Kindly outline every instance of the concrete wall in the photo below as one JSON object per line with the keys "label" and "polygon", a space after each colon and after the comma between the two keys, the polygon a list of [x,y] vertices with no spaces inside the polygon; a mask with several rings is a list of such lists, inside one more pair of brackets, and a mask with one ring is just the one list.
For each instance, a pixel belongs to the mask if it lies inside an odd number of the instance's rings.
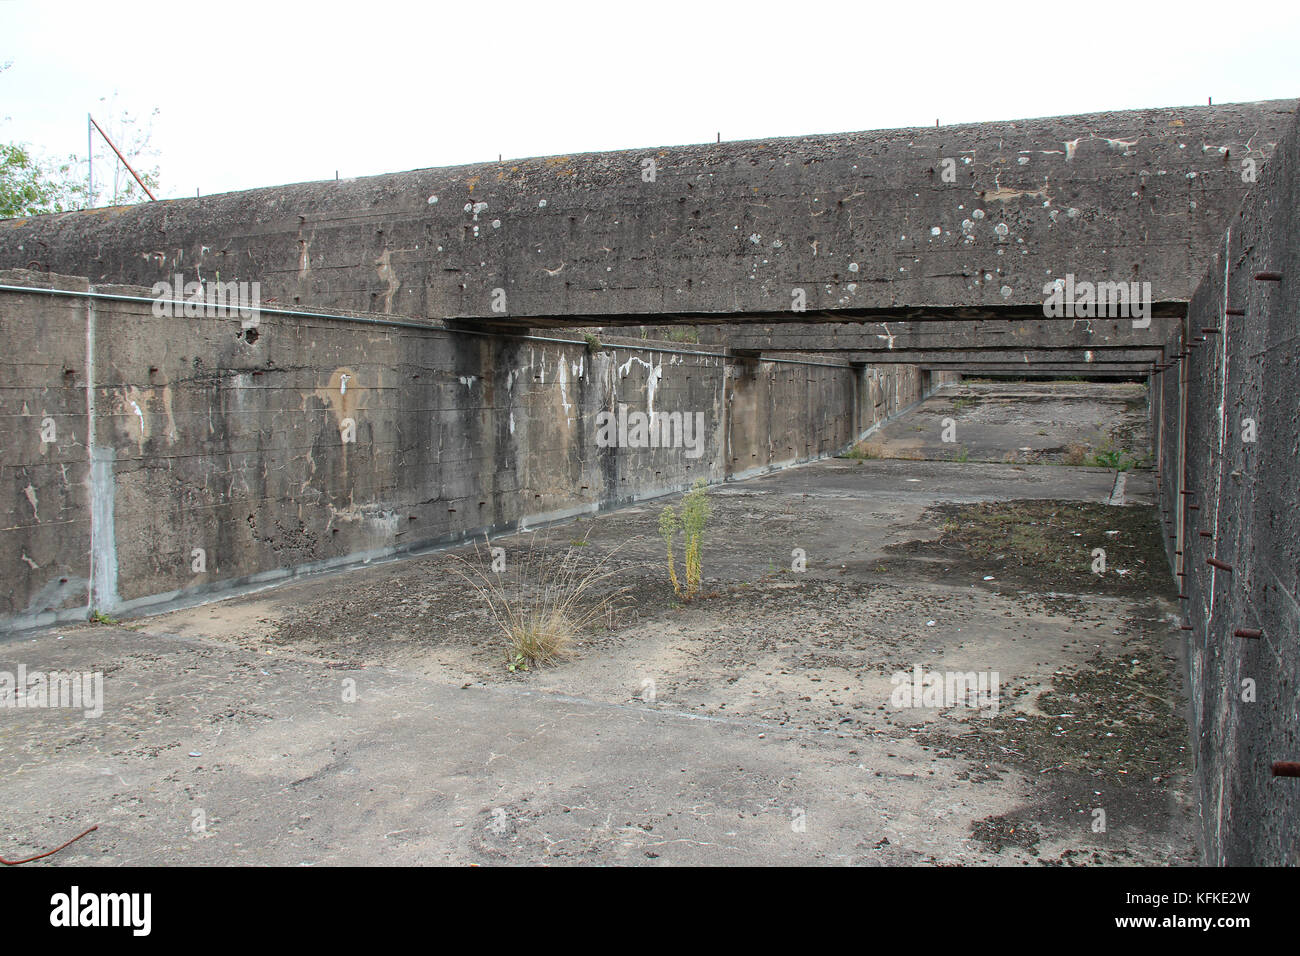
{"label": "concrete wall", "polygon": [[[913,367],[860,370],[826,360],[728,364],[720,350],[631,340],[606,341],[597,349],[535,338],[450,331],[440,323],[265,313],[251,330],[237,318],[159,318],[145,302],[0,291],[0,477],[5,517],[0,532],[0,625],[14,627],[85,614],[90,607],[116,613],[415,548],[453,542],[486,529],[510,528],[681,490],[698,477],[714,482],[837,452],[878,420],[919,399],[926,378]],[[596,414],[624,403],[636,411],[702,413],[706,437],[698,459],[682,448],[598,448]],[[90,291],[87,281],[7,271],[0,284]],[[142,287],[96,287],[102,295],[148,296]],[[355,422],[355,441],[345,443],[341,423]],[[194,548],[203,550],[204,570],[196,571]]]}
{"label": "concrete wall", "polygon": [[[805,320],[819,310],[1022,310],[1041,315],[1044,283],[1069,272],[1093,281],[1150,281],[1155,302],[1184,302],[1247,187],[1242,161],[1262,165],[1296,105],[1290,101],[1152,110],[539,158],[289,186],[0,223],[0,268],[25,268],[147,285],[181,272],[186,279],[261,280],[264,297],[282,305],[363,310],[397,315],[609,325],[619,320],[656,326],[693,313],[778,313]],[[793,288],[804,289],[809,316],[791,312]],[[505,291],[504,312],[492,310],[495,288]]]}
{"label": "concrete wall", "polygon": [[[1153,393],[1162,517],[1171,560],[1180,582],[1188,648],[1201,820],[1207,861],[1226,865],[1300,863],[1300,779],[1271,776],[1273,761],[1300,761],[1300,399],[1300,354],[1296,318],[1300,313],[1300,246],[1295,221],[1300,208],[1300,132],[1293,123],[1257,184],[1230,225],[1190,305],[1182,342],[1168,350],[1169,369],[1158,376]],[[1255,682],[1255,702],[1242,700],[1245,680]],[[1261,630],[1261,639],[1234,636],[1242,628]],[[1231,567],[1230,571],[1207,564],[1211,558]],[[1280,273],[1280,281],[1260,277],[1260,273]],[[1256,423],[1252,442],[1247,419]]]}

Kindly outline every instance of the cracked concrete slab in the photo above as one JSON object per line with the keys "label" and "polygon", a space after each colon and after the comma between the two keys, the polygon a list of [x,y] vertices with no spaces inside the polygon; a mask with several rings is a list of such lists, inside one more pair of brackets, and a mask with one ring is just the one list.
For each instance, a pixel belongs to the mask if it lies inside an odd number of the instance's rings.
{"label": "cracked concrete slab", "polygon": [[[473,590],[453,574],[454,557],[441,551],[130,622],[47,630],[0,644],[0,666],[104,672],[105,715],[95,720],[64,709],[8,710],[0,727],[0,797],[7,808],[6,848],[11,855],[51,847],[94,822],[101,828],[46,863],[338,864],[353,863],[922,864],[980,865],[1179,864],[1194,862],[1178,635],[1168,585],[1153,562],[1161,552],[1144,472],[1130,475],[1125,506],[1113,505],[1114,473],[1104,469],[994,463],[832,459],[712,489],[702,596],[685,602],[669,586],[656,529],[661,502],[647,502],[581,522],[493,539],[513,562],[524,550],[613,562],[636,601],[626,614],[585,634],[571,660],[527,673],[506,671],[500,641]],[[922,673],[998,673],[1000,706],[899,706],[897,676]],[[1090,569],[1091,550],[1100,540],[1114,559],[1104,575]],[[793,549],[805,552],[806,568],[792,569]]]}

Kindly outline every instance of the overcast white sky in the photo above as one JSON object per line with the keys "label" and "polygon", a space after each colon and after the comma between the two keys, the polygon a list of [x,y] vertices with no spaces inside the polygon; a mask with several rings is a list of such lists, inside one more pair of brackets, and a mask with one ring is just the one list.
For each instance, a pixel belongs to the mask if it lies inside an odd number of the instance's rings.
{"label": "overcast white sky", "polygon": [[0,62],[13,61],[0,76],[0,141],[25,142],[51,158],[86,150],[86,112],[103,121],[115,112],[102,98],[141,116],[158,107],[153,137],[165,197],[350,176],[517,157],[711,141],[719,131],[724,140],[1041,116],[1118,109],[1300,97],[1300,4],[1296,0],[1036,3],[917,0],[898,2],[603,0],[599,2],[331,2],[76,2],[0,0]]}

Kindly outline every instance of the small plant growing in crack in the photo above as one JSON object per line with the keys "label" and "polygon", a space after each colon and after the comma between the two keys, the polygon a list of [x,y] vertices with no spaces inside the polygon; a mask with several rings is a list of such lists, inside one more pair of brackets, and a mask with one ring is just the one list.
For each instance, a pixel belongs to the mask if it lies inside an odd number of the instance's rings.
{"label": "small plant growing in crack", "polygon": [[1134,465],[1134,461],[1124,450],[1104,449],[1097,452],[1093,457],[1092,465],[1119,471],[1127,471]]}
{"label": "small plant growing in crack", "polygon": [[[666,546],[669,576],[676,594],[689,600],[699,594],[702,572],[702,545],[705,528],[710,512],[707,496],[707,485],[703,479],[698,479],[682,500],[680,517],[671,506],[666,506],[660,514],[659,530]],[[678,531],[682,532],[684,543],[685,587],[680,581],[676,572],[674,543]]]}

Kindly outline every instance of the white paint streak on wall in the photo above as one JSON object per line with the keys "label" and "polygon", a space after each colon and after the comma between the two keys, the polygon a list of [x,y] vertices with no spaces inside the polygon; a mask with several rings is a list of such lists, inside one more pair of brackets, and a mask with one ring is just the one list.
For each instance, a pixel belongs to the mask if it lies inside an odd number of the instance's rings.
{"label": "white paint streak on wall", "polygon": [[558,364],[557,382],[560,388],[561,396],[561,403],[565,413],[567,423],[572,425],[574,418],[570,413],[573,407],[568,400],[567,391],[568,374],[566,365],[562,357]]}
{"label": "white paint streak on wall", "polygon": [[647,411],[653,424],[655,413],[654,402],[657,389],[663,374],[662,358],[657,366],[636,356],[632,356],[622,365],[617,367],[617,375],[611,383],[611,389],[617,397],[617,380],[627,376],[634,362],[647,369],[647,381],[646,385],[647,401]]}
{"label": "white paint streak on wall", "polygon": [[652,364],[643,360],[635,356],[631,356],[628,361],[618,368],[619,377],[626,377],[630,370],[632,363],[635,362],[643,366],[649,371],[653,368]]}
{"label": "white paint streak on wall", "polygon": [[134,411],[138,419],[140,430],[140,436],[138,440],[141,448],[146,437],[146,427],[143,412],[139,405],[136,401],[132,400],[129,403]]}
{"label": "white paint streak on wall", "polygon": [[657,388],[663,373],[662,358],[660,364],[652,368],[647,380],[647,407],[650,418],[650,422],[653,424],[655,420],[655,413],[654,404]]}

